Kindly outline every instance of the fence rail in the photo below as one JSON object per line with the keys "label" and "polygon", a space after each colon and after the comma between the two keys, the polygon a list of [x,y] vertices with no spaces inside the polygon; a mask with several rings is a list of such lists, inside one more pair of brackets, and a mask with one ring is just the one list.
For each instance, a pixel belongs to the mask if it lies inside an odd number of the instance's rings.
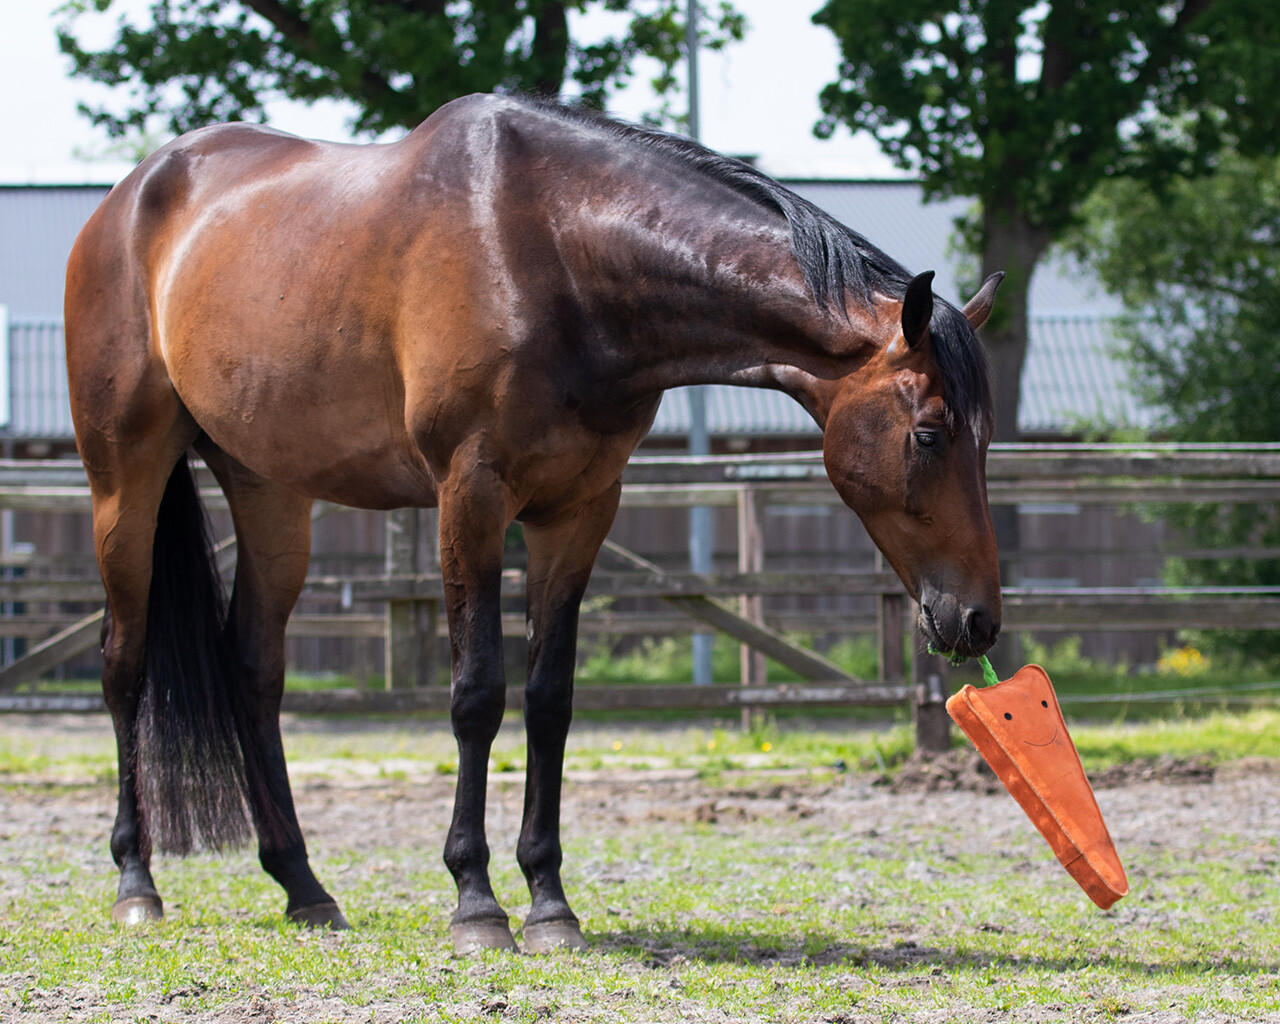
{"label": "fence rail", "polygon": [[[751,677],[744,661],[744,687],[579,687],[577,706],[596,708],[807,706],[898,703],[911,694],[919,705],[936,708],[945,691],[945,669],[934,659],[917,657],[910,688],[901,652],[910,617],[900,583],[890,572],[790,572],[774,570],[703,574],[665,571],[614,545],[602,555],[587,597],[662,598],[674,609],[665,615],[587,611],[583,630],[673,629],[680,621],[708,622],[800,671],[807,684],[770,687]],[[993,445],[988,461],[989,496],[993,504],[1034,503],[1111,504],[1280,501],[1280,444],[1238,445]],[[419,685],[432,668],[425,641],[444,632],[438,609],[441,584],[430,531],[414,513],[388,514],[386,570],[375,574],[314,575],[303,593],[343,607],[339,615],[297,614],[289,627],[295,635],[386,637],[390,688],[384,692],[289,694],[294,709],[382,710],[437,709],[447,702],[447,688]],[[1129,588],[1007,588],[1004,617],[1007,628],[1036,630],[1225,628],[1280,629],[1280,588]],[[821,452],[787,454],[634,458],[624,476],[623,505],[634,507],[738,506],[742,524],[767,503],[828,505],[840,503],[825,477]],[[758,598],[779,595],[859,595],[876,599],[876,622],[864,617],[856,626],[877,629],[882,662],[879,681],[857,681],[787,638],[772,615],[766,623],[758,612]],[[0,462],[0,508],[79,512],[89,507],[88,483],[78,462]],[[0,635],[41,639],[27,661],[0,668],[0,692],[94,643],[96,622],[48,613],[0,616]],[[57,579],[54,560],[22,555],[6,559],[0,599],[6,606],[101,602],[101,584],[80,573]],[[226,506],[208,474],[200,471],[201,491],[214,508]],[[504,595],[522,591],[523,575],[515,570],[503,576]],[[523,633],[521,618],[504,615],[504,632]],[[760,550],[740,556],[740,566],[764,564]],[[760,544],[760,530],[742,530],[749,543]],[[806,621],[830,625],[831,619],[806,612]],[[224,542],[223,562],[232,563],[232,540]],[[1236,551],[1274,557],[1276,552]],[[742,602],[735,613],[727,601]]]}

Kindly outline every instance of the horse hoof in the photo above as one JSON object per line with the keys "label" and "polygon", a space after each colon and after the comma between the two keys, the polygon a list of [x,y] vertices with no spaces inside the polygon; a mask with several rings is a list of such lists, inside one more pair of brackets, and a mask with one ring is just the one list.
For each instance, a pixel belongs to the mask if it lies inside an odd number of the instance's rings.
{"label": "horse hoof", "polygon": [[459,955],[466,955],[488,949],[504,950],[518,952],[518,948],[512,936],[506,921],[493,920],[455,923],[450,925],[450,933],[455,953]]}
{"label": "horse hoof", "polygon": [[570,920],[555,920],[524,925],[522,937],[526,952],[536,954],[551,953],[559,950],[584,951],[589,948],[577,922]]}
{"label": "horse hoof", "polygon": [[163,907],[161,899],[157,896],[137,896],[122,898],[116,901],[112,908],[112,918],[116,923],[127,926],[136,926],[163,919]]}
{"label": "horse hoof", "polygon": [[333,930],[349,930],[350,926],[336,903],[331,900],[287,911],[287,916],[290,921],[310,928],[327,928]]}

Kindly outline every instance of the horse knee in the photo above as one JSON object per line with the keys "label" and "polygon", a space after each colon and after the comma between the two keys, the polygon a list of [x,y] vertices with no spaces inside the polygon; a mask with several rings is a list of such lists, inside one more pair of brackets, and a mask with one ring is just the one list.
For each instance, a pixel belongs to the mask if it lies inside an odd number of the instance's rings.
{"label": "horse knee", "polygon": [[524,711],[526,726],[530,731],[540,734],[551,732],[567,732],[572,716],[572,686],[535,677],[530,678],[525,692]]}
{"label": "horse knee", "polygon": [[475,681],[466,682],[460,681],[455,682],[451,699],[451,720],[455,736],[459,741],[491,743],[501,724],[505,708],[505,686],[500,679],[496,684],[482,684]]}

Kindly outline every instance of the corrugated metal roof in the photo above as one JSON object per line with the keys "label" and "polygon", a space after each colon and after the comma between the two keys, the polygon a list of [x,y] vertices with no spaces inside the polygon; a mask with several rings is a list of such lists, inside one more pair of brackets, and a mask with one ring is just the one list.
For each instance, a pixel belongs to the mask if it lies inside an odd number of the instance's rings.
{"label": "corrugated metal roof", "polygon": [[107,185],[92,186],[48,186],[0,187],[0,304],[7,307],[11,317],[61,317],[66,260],[76,235],[108,191]]}
{"label": "corrugated metal roof", "polygon": [[[968,199],[949,199],[926,203],[921,185],[910,181],[875,182],[791,181],[789,187],[859,233],[915,273],[936,270],[934,290],[940,296],[961,305],[971,296],[963,293],[958,278],[975,278],[978,272],[960,273],[964,261],[956,244],[956,220],[967,214],[973,205]],[[1091,273],[1081,268],[1070,256],[1054,252],[1040,261],[1032,278],[1029,306],[1038,315],[1074,315],[1115,316],[1121,311],[1119,301],[1102,291]]]}
{"label": "corrugated metal roof", "polygon": [[[1108,317],[1034,317],[1030,325],[1030,338],[1023,370],[1019,411],[1019,430],[1026,434],[1057,434],[1073,432],[1086,422],[1121,427],[1151,427],[1156,420],[1153,411],[1144,407],[1125,387],[1127,367],[1116,355],[1117,342]],[[779,435],[816,439],[821,433],[800,405],[781,392],[714,385],[707,388],[708,433],[717,437]],[[689,428],[688,388],[665,393],[649,437],[674,441],[687,436]]]}
{"label": "corrugated metal roof", "polygon": [[1121,427],[1149,428],[1156,423],[1155,412],[1142,404],[1127,386],[1129,369],[1118,353],[1119,344],[1111,319],[1079,317],[1036,317],[1029,328],[1031,336],[1022,373],[1018,421],[1020,432],[1031,434],[1069,432],[1083,422]]}

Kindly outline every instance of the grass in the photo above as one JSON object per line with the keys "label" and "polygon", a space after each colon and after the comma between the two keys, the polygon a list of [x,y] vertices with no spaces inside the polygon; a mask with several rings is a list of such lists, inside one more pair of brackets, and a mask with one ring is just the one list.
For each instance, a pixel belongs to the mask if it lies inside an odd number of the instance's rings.
{"label": "grass", "polygon": [[[703,719],[665,720],[657,725],[632,721],[578,723],[570,733],[564,765],[568,771],[657,770],[691,771],[706,779],[736,771],[889,771],[904,762],[914,748],[913,729],[905,723],[885,722],[874,725],[829,717],[822,720],[760,716],[746,732],[736,723]],[[1215,711],[1198,717],[1183,714],[1134,722],[1093,722],[1068,715],[1072,737],[1089,771],[1159,755],[1202,758],[1214,764],[1249,757],[1280,758],[1280,708],[1258,708],[1247,711]],[[428,773],[450,775],[456,771],[456,745],[445,719],[424,715],[382,720],[365,719],[354,730],[344,718],[287,718],[285,725],[289,764],[310,774],[348,773],[355,764],[369,777],[400,778]],[[77,720],[77,734],[70,740],[52,729],[7,733],[0,718],[0,784],[38,774],[44,782],[84,783],[88,781],[115,783],[115,744],[105,715]],[[524,730],[519,715],[509,712],[492,750],[490,765],[494,773],[523,773],[525,765]],[[968,742],[955,730],[952,744],[962,748]]]}
{"label": "grass", "polygon": [[[105,851],[115,758],[105,718],[70,721],[73,731],[0,729],[0,836],[0,1019],[19,1021],[400,1021],[724,1021],[815,1022],[972,1020],[1109,1021],[1254,1020],[1280,1011],[1280,843],[1275,830],[1217,831],[1189,837],[1162,836],[1126,854],[1135,892],[1106,914],[1075,892],[1007,798],[988,805],[1013,816],[975,846],[973,822],[946,812],[899,816],[886,828],[860,797],[813,818],[775,810],[713,822],[680,816],[638,820],[579,814],[566,823],[566,882],[594,949],[584,956],[452,958],[446,925],[455,894],[438,856],[448,801],[433,804],[430,842],[411,830],[344,834],[311,844],[318,873],[339,893],[355,931],[340,935],[303,932],[282,923],[280,892],[247,853],[158,862],[169,917],[159,925],[127,932],[107,923],[113,875]],[[771,778],[783,779],[804,801],[846,784],[838,769],[897,764],[910,748],[910,729],[760,719],[748,733],[721,723],[588,725],[572,734],[567,768],[608,779],[642,767],[699,775],[709,806]],[[337,802],[408,799],[425,786],[447,795],[455,753],[446,724],[436,721],[365,724],[290,720],[286,745],[298,778],[334,781]],[[1132,723],[1073,723],[1073,735],[1090,769],[1161,753],[1228,761],[1244,757],[1280,758],[1280,711],[1256,710]],[[494,887],[517,920],[527,908],[527,891],[507,849],[495,844]],[[525,758],[518,721],[505,725],[492,757],[497,779],[517,779]],[[935,797],[903,798],[924,811]],[[1257,798],[1267,804],[1269,781],[1259,779]],[[23,830],[24,813],[41,827]]]}
{"label": "grass", "polygon": [[[721,1021],[822,1022],[1003,1019],[1034,1008],[1036,1021],[1120,1021],[1133,1014],[1170,1014],[1168,1021],[1214,1015],[1246,1021],[1280,1009],[1278,895],[1271,876],[1276,837],[1218,835],[1207,841],[1194,861],[1179,849],[1147,850],[1134,866],[1139,892],[1103,914],[1070,890],[1033,835],[976,852],[955,841],[968,825],[931,821],[879,833],[862,820],[772,820],[767,817],[725,829],[700,823],[604,829],[582,822],[569,831],[565,876],[594,949],[587,955],[532,958],[493,954],[462,961],[448,955],[446,923],[454,893],[437,857],[392,841],[361,850],[319,849],[314,860],[322,877],[336,880],[356,931],[340,935],[302,932],[279,921],[279,892],[247,857],[199,856],[160,864],[170,917],[159,925],[128,932],[105,923],[109,878],[100,837],[63,833],[51,844],[18,844],[4,858],[0,912],[0,1017],[21,1021],[209,1020],[366,1021]],[[505,857],[495,858],[494,887],[517,915],[526,899],[519,875]]]}

